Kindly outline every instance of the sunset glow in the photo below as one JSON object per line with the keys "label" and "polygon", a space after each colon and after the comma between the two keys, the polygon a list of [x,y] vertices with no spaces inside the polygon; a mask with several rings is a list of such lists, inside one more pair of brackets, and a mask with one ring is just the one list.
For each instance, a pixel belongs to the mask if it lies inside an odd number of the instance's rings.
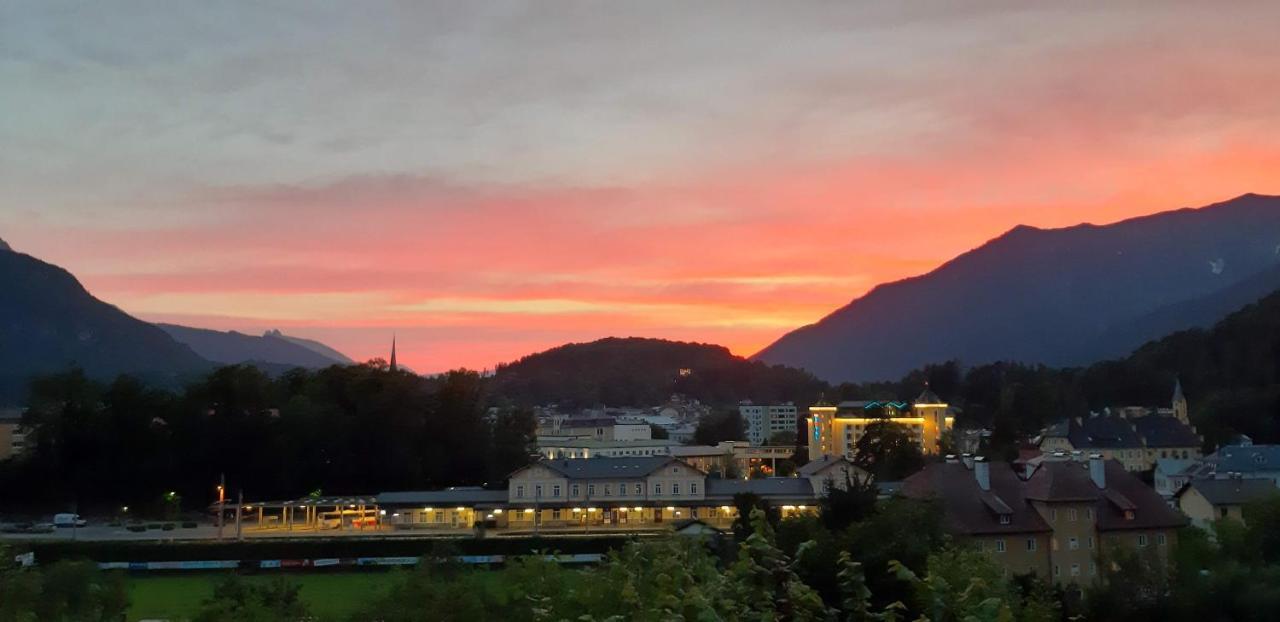
{"label": "sunset glow", "polygon": [[932,11],[885,6],[704,3],[675,21],[656,3],[579,5],[568,19],[554,18],[537,3],[485,4],[486,9],[407,10],[392,28],[357,5],[313,14],[307,31],[289,28],[296,16],[209,7],[205,15],[135,20],[108,7],[70,12],[39,5],[0,9],[0,198],[0,236],[18,250],[70,269],[94,295],[144,319],[256,333],[272,328],[322,341],[359,360],[386,355],[395,332],[400,362],[420,372],[486,367],[559,344],[611,336],[647,336],[716,343],[746,356],[884,282],[923,273],[1019,224],[1054,228],[1217,202],[1248,192],[1280,195],[1280,56],[1274,53],[1280,5],[1242,3],[1232,10],[1187,4],[1140,12],[1123,2],[1092,10],[961,7],[937,2]]}

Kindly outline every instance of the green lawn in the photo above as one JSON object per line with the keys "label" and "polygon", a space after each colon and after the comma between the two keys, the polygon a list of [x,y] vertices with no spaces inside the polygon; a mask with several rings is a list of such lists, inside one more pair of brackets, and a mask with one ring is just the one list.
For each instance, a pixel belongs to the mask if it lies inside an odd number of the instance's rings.
{"label": "green lawn", "polygon": [[[312,614],[323,620],[342,620],[352,613],[357,607],[383,589],[394,576],[388,572],[347,572],[314,574],[292,573],[271,574],[265,573],[248,577],[249,581],[266,581],[277,576],[284,576],[290,581],[302,586],[300,596],[307,604]],[[131,601],[129,622],[145,619],[167,619],[175,622],[189,618],[211,594],[216,574],[202,573],[191,575],[132,576],[127,580]]]}

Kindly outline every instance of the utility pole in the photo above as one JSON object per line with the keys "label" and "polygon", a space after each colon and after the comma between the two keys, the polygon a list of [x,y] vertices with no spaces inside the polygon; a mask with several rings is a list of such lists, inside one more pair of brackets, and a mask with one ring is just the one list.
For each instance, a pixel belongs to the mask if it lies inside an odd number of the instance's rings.
{"label": "utility pole", "polygon": [[238,500],[236,508],[235,527],[236,525],[236,537],[238,541],[243,541],[242,526],[243,489],[238,491]]}
{"label": "utility pole", "polygon": [[220,482],[217,488],[218,496],[217,538],[220,542],[223,538],[223,531],[225,519],[225,514],[224,510],[225,502],[225,473],[220,474]]}

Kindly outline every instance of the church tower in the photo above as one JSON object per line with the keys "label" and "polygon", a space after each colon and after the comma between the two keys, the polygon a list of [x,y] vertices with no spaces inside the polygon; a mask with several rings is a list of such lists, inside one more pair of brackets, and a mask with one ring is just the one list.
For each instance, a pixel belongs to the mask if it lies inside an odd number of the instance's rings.
{"label": "church tower", "polygon": [[912,406],[913,415],[921,419],[922,428],[923,452],[927,454],[934,454],[939,453],[942,436],[949,427],[947,417],[948,405],[932,391],[926,382],[923,392],[915,400]]}
{"label": "church tower", "polygon": [[393,334],[393,339],[389,363],[389,370],[392,372],[396,372],[398,369],[397,363],[396,348],[396,339]]}
{"label": "church tower", "polygon": [[1175,386],[1172,398],[1172,408],[1174,416],[1182,422],[1189,425],[1188,405],[1179,379],[1175,379]]}

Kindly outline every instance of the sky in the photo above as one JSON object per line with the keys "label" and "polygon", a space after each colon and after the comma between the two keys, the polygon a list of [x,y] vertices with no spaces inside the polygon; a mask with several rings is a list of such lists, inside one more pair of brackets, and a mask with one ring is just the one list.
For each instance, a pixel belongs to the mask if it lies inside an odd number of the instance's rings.
{"label": "sky", "polygon": [[1019,224],[1050,227],[1119,219],[1257,193],[1280,194],[1280,2],[1109,2],[1105,3],[772,1],[518,2],[74,2],[0,1],[0,239],[75,273],[93,294],[143,319],[254,333],[273,328],[323,341],[360,360],[386,355],[394,333],[400,361],[419,371],[489,367],[554,345],[609,336],[645,336],[717,343],[748,356],[794,327],[813,322],[880,283],[923,273]]}

